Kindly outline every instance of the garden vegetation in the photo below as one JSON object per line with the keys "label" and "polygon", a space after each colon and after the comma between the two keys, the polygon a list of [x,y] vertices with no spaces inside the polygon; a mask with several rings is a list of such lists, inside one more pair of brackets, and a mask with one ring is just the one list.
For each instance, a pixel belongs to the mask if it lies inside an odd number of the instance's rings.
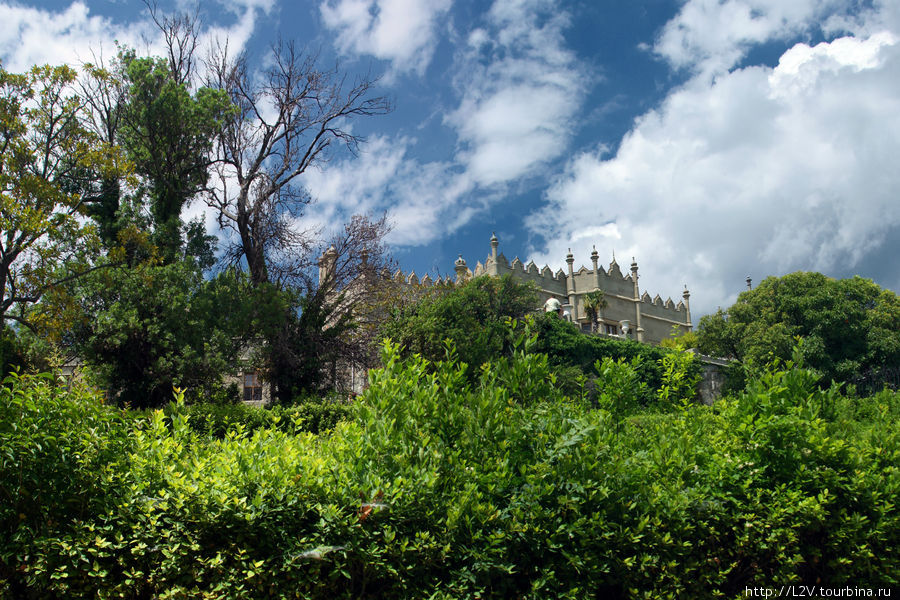
{"label": "garden vegetation", "polygon": [[382,350],[383,367],[370,372],[368,388],[345,416],[312,433],[303,429],[304,416],[278,415],[265,425],[239,423],[216,432],[195,423],[203,417],[180,406],[138,415],[105,405],[95,394],[80,388],[65,389],[46,377],[10,375],[0,394],[0,598],[736,598],[748,587],[784,584],[895,586],[900,578],[900,393],[885,391],[868,398],[847,397],[838,387],[821,388],[816,374],[790,361],[751,376],[746,388],[711,407],[694,404],[679,382],[688,376],[683,365],[665,367],[652,403],[632,362],[607,358],[597,363],[594,395],[562,393],[547,354],[538,352],[533,323],[512,330],[509,355],[476,366],[464,363],[450,344],[439,362],[405,354],[389,341]]}

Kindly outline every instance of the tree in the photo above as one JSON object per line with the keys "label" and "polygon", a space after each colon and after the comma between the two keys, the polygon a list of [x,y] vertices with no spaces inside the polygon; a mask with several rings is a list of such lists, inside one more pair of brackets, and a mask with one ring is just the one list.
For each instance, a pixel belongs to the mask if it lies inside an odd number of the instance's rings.
{"label": "tree", "polygon": [[295,182],[302,173],[325,160],[334,145],[341,144],[354,152],[361,140],[345,124],[355,117],[384,114],[391,108],[385,98],[370,96],[374,82],[364,78],[345,90],[345,80],[337,70],[319,70],[315,55],[304,55],[291,43],[274,45],[271,66],[260,79],[249,71],[244,54],[231,61],[224,49],[211,59],[213,76],[207,85],[225,91],[236,109],[226,118],[224,130],[217,143],[216,164],[219,184],[209,191],[206,202],[217,211],[220,226],[237,234],[238,242],[231,250],[231,259],[236,263],[245,259],[253,283],[281,282],[309,268],[313,263],[311,251],[315,245],[310,231],[297,231],[295,221],[310,200],[308,193]]}
{"label": "tree", "polygon": [[317,273],[301,270],[294,279],[294,285],[266,283],[256,284],[261,293],[277,298],[258,311],[258,329],[266,340],[262,354],[264,375],[272,387],[272,394],[280,403],[287,404],[300,395],[320,392],[327,387],[339,387],[342,382],[339,371],[353,367],[364,369],[375,365],[377,354],[374,344],[383,304],[395,282],[381,275],[392,265],[383,242],[390,226],[385,216],[378,219],[355,216],[328,240],[328,250],[322,254]]}
{"label": "tree", "polygon": [[83,275],[95,268],[94,257],[99,251],[94,226],[81,219],[84,208],[81,195],[71,181],[81,169],[91,169],[101,172],[121,172],[121,155],[86,129],[81,119],[84,107],[71,88],[77,73],[68,67],[35,67],[27,74],[12,74],[0,68],[0,285],[3,291],[0,318],[0,326],[8,319],[27,324],[26,309],[55,286]]}
{"label": "tree", "polygon": [[0,330],[0,378],[4,378],[12,371],[21,367],[25,362],[24,354],[14,329],[4,324]]}
{"label": "tree", "polygon": [[247,336],[256,299],[245,277],[233,271],[227,271],[210,280],[204,279],[199,266],[187,260],[162,265],[142,264],[127,268],[104,271],[81,281],[72,295],[78,297],[82,305],[82,317],[73,323],[69,342],[93,370],[118,403],[139,407],[161,406],[171,401],[173,386],[187,389],[190,399],[207,397],[222,385],[223,376],[235,372],[239,365],[239,356]]}
{"label": "tree", "polygon": [[445,349],[444,340],[449,339],[455,344],[460,359],[470,365],[479,366],[503,353],[507,344],[507,319],[519,319],[534,311],[538,303],[537,289],[531,284],[523,284],[506,275],[500,278],[485,276],[474,278],[458,288],[442,289],[438,288],[415,305],[393,313],[382,328],[382,335],[403,345],[407,353],[416,353],[431,361],[443,360]]}
{"label": "tree", "polygon": [[364,250],[372,260],[387,229],[386,219],[352,221],[338,241],[336,265],[322,287],[316,275],[317,231],[297,229],[297,219],[312,198],[296,181],[301,174],[325,160],[334,146],[341,145],[354,152],[361,141],[346,125],[353,118],[387,113],[390,107],[385,98],[372,96],[373,81],[363,78],[349,87],[337,69],[323,70],[317,66],[317,57],[299,52],[292,43],[273,46],[271,65],[260,78],[251,73],[244,54],[232,60],[222,48],[210,59],[211,73],[207,86],[225,91],[236,109],[228,115],[214,153],[217,183],[209,188],[206,202],[216,210],[221,229],[234,232],[237,241],[225,254],[234,265],[246,263],[252,285],[263,287],[271,283],[291,300],[280,318],[281,328],[267,328],[267,376],[278,399],[285,401],[308,383],[292,382],[291,365],[314,364],[304,353],[317,346],[292,341],[298,334],[336,341],[336,336],[309,330],[311,322],[329,328],[349,314],[346,307],[328,306],[341,291],[343,280],[355,278]]}
{"label": "tree", "polygon": [[813,272],[798,272],[780,277],[767,277],[757,288],[743,292],[734,305],[723,311],[701,318],[698,334],[701,352],[733,358],[748,364],[762,365],[774,359],[790,360],[796,336],[804,337],[802,350],[806,365],[820,371],[825,381],[849,381],[866,373],[876,372],[885,367],[900,365],[900,299],[891,291],[882,289],[872,281],[859,277],[837,280]]}
{"label": "tree", "polygon": [[191,94],[183,74],[179,74],[165,59],[136,57],[133,52],[125,52],[122,56],[127,84],[127,102],[123,114],[124,125],[120,132],[121,140],[138,173],[146,178],[152,216],[155,228],[153,239],[167,261],[173,261],[182,245],[180,216],[183,206],[207,187],[212,147],[231,109],[229,99],[224,91],[203,87]]}
{"label": "tree", "polygon": [[591,319],[591,332],[597,332],[599,325],[599,320],[601,311],[606,308],[608,304],[601,289],[586,293],[583,297],[583,305],[585,311]]}
{"label": "tree", "polygon": [[[79,96],[85,107],[84,123],[86,128],[102,142],[112,148],[119,143],[119,135],[124,109],[126,105],[127,87],[123,64],[119,57],[107,65],[102,55],[94,58],[94,62],[82,64],[82,73],[77,82]],[[100,239],[109,250],[119,244],[119,233],[123,226],[120,212],[122,199],[122,186],[124,173],[98,172],[94,169],[83,168],[79,179],[75,184],[83,199],[87,214],[97,223]]]}

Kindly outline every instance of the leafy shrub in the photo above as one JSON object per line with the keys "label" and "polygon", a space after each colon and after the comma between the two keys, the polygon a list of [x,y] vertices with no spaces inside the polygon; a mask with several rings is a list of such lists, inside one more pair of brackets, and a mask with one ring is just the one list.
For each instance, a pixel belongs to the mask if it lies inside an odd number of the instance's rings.
{"label": "leafy shrub", "polygon": [[645,393],[646,384],[640,381],[638,370],[641,360],[637,356],[628,364],[621,358],[615,361],[607,356],[601,361],[595,362],[595,369],[598,376],[596,381],[597,393],[596,403],[599,408],[610,413],[616,423],[616,434],[619,430],[619,425],[624,417],[638,408],[640,400]]}
{"label": "leafy shrub", "polygon": [[472,279],[459,288],[436,288],[432,294],[425,296],[414,305],[396,310],[382,328],[382,335],[402,345],[405,353],[417,353],[434,362],[441,360],[445,350],[444,341],[448,339],[452,341],[461,360],[474,367],[469,373],[473,377],[477,375],[477,367],[509,351],[509,330],[506,322],[510,319],[520,319],[533,311],[539,302],[535,285],[518,281],[508,275],[498,278],[485,275]]}
{"label": "leafy shrub", "polygon": [[[574,324],[562,320],[551,314],[545,314],[536,318],[535,326],[538,337],[532,351],[547,354],[551,365],[555,368],[570,369],[575,366],[586,376],[592,376],[595,362],[608,358],[614,361],[621,360],[631,364],[643,386],[640,391],[640,403],[645,406],[653,404],[659,397],[658,392],[665,384],[666,368],[663,363],[667,356],[684,355],[682,351],[656,347],[629,340],[613,339],[583,334]],[[686,384],[699,378],[701,371],[699,361],[680,358],[681,378]],[[678,396],[693,397],[689,386],[685,385],[678,389]]]}
{"label": "leafy shrub", "polygon": [[318,400],[287,407],[278,405],[271,407],[260,407],[243,404],[219,404],[207,403],[191,404],[187,406],[172,404],[164,411],[171,417],[175,412],[187,416],[190,428],[199,434],[220,438],[225,437],[231,430],[249,434],[258,429],[274,428],[289,433],[307,432],[317,434],[333,429],[337,423],[348,418],[350,414],[350,405],[329,401]]}
{"label": "leafy shrub", "polygon": [[5,581],[15,597],[21,595],[35,572],[28,567],[49,568],[43,561],[51,558],[32,555],[38,540],[63,534],[76,522],[91,522],[113,507],[120,490],[116,471],[110,467],[130,449],[125,420],[121,412],[103,405],[92,391],[77,387],[69,389],[56,385],[48,375],[30,376],[11,374],[4,381],[0,391],[0,541],[0,582]]}
{"label": "leafy shrub", "polygon": [[[127,444],[91,464],[108,474],[100,491],[87,494],[110,499],[90,516],[50,522],[41,535],[11,543],[0,537],[7,597],[406,598],[735,598],[749,587],[784,584],[888,586],[900,584],[900,433],[896,395],[882,396],[870,406],[849,405],[836,388],[819,390],[813,373],[788,365],[761,373],[742,394],[711,407],[692,405],[670,412],[636,411],[621,420],[561,395],[547,358],[524,351],[527,339],[509,358],[482,366],[473,374],[450,350],[437,365],[419,356],[403,357],[396,345],[385,345],[382,369],[370,371],[369,389],[351,409],[353,417],[320,436],[261,427],[248,434],[233,428],[217,439],[193,430],[185,409],[134,421]],[[600,394],[613,394],[639,371],[625,361],[601,361]],[[60,488],[59,503],[96,484],[89,481]],[[634,388],[606,405],[628,404],[639,397]],[[16,470],[3,470],[4,487],[17,480]],[[93,415],[97,405],[74,404],[72,408]],[[62,426],[79,432],[80,420],[71,418]]]}
{"label": "leafy shrub", "polygon": [[659,361],[662,368],[662,381],[657,393],[657,401],[660,408],[666,408],[683,407],[692,402],[697,394],[697,389],[701,376],[697,368],[698,362],[693,354],[679,350],[674,350],[665,354]]}

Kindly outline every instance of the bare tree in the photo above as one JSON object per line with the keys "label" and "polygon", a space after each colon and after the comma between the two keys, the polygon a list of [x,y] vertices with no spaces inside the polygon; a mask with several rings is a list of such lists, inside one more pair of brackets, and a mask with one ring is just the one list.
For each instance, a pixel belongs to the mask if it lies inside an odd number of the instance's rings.
{"label": "bare tree", "polygon": [[347,376],[354,370],[361,373],[373,365],[376,354],[373,343],[391,291],[397,284],[383,273],[393,266],[382,241],[390,228],[386,217],[375,219],[362,216],[355,216],[327,241],[328,247],[319,258],[318,278],[312,270],[305,270],[299,279],[295,279],[295,304],[291,304],[281,319],[271,323],[265,352],[266,378],[273,386],[273,395],[281,402],[290,402],[298,390],[313,392],[330,387],[341,389],[350,382]]}
{"label": "bare tree", "polygon": [[373,366],[378,332],[382,322],[400,293],[400,288],[406,289],[388,276],[396,266],[383,242],[391,226],[386,216],[376,219],[356,215],[331,238],[328,249],[320,259],[318,284],[315,289],[315,295],[321,302],[329,304],[331,320],[349,318],[354,324],[351,334],[335,339],[332,354],[344,363],[366,368]]}
{"label": "bare tree", "polygon": [[199,10],[199,3],[193,13],[180,13],[173,16],[164,14],[160,11],[156,0],[143,0],[154,22],[163,35],[166,47],[166,58],[176,83],[191,88],[192,79],[196,72],[196,60],[195,55],[198,45],[200,27]]}
{"label": "bare tree", "polygon": [[218,48],[211,57],[209,86],[226,90],[235,108],[219,139],[216,160],[218,183],[209,190],[206,202],[217,211],[220,227],[236,232],[239,240],[230,255],[234,261],[246,260],[252,283],[277,282],[309,269],[314,241],[310,231],[297,231],[294,221],[310,201],[308,193],[297,182],[297,178],[311,167],[326,160],[332,147],[341,145],[354,152],[362,140],[347,128],[347,121],[355,117],[384,114],[391,110],[387,98],[371,95],[375,82],[365,77],[349,85],[337,68],[322,71],[317,65],[317,55],[300,52],[292,43],[278,43],[273,47],[271,67],[259,79],[249,72],[245,54],[229,60],[227,48]]}

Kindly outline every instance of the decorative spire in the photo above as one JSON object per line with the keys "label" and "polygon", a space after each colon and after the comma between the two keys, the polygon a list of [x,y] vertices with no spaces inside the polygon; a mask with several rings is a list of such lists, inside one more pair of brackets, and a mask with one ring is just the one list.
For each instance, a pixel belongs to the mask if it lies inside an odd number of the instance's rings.
{"label": "decorative spire", "polygon": [[337,253],[336,249],[332,244],[322,255],[320,258],[320,262],[336,257]]}
{"label": "decorative spire", "polygon": [[751,277],[748,276],[746,279],[746,282],[748,290],[751,290],[752,288],[752,281]]}

